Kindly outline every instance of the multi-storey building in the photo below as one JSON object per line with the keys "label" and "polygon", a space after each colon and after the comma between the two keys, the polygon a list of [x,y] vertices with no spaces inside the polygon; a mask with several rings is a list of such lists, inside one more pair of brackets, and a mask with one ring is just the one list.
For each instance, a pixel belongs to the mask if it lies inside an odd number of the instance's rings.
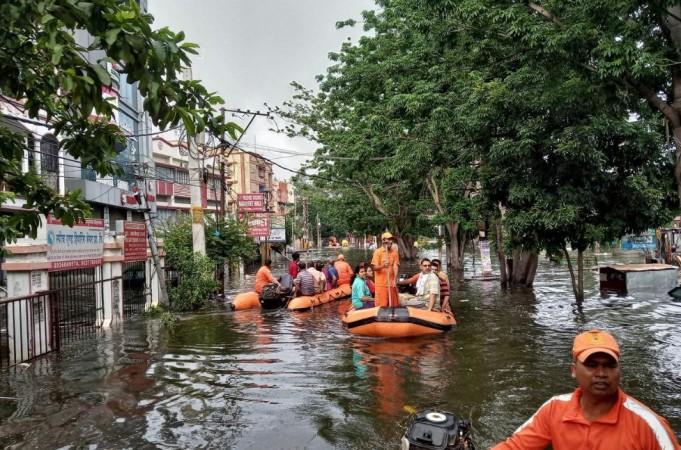
{"label": "multi-storey building", "polygon": [[[239,193],[265,192],[270,194],[270,209],[274,210],[277,192],[272,177],[272,165],[268,161],[235,148],[231,153],[224,164],[224,192],[222,188],[220,162],[218,157],[209,156],[200,158],[199,164],[203,169],[203,178],[199,181],[201,189],[201,204],[205,214],[215,215],[220,213],[222,195],[225,194],[225,215],[236,215],[236,200]],[[153,153],[155,172],[152,178],[156,186],[156,216],[159,221],[175,219],[179,214],[189,214],[191,205],[191,185],[189,173],[189,155],[186,139],[180,130],[172,130],[153,137]],[[207,147],[203,154],[212,155],[215,151]]]}

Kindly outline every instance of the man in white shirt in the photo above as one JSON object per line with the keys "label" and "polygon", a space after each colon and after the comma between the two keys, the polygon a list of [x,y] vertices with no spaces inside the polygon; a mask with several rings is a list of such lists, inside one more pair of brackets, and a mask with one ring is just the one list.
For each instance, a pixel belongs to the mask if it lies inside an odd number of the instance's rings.
{"label": "man in white shirt", "polygon": [[404,294],[399,294],[400,305],[424,308],[430,311],[435,307],[440,305],[439,299],[440,295],[440,287],[439,278],[431,270],[430,260],[425,258],[420,261],[421,272],[418,274],[406,280],[398,281],[398,284],[411,284],[415,282],[417,290],[416,295]]}

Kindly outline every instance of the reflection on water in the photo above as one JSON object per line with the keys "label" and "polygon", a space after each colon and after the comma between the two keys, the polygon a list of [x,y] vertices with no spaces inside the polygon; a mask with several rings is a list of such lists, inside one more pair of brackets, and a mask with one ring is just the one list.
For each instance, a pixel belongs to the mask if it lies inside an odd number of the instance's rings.
{"label": "reflection on water", "polygon": [[[623,347],[624,388],[668,418],[677,433],[681,429],[681,305],[667,296],[643,293],[626,297],[599,297],[596,272],[586,275],[587,300],[582,311],[575,311],[566,267],[543,262],[533,290],[502,291],[496,282],[470,281],[455,287],[452,298],[459,328],[444,336],[390,341],[352,337],[341,327],[337,304],[328,304],[309,312],[290,313],[286,310],[229,312],[223,304],[202,313],[183,317],[172,330],[162,329],[156,321],[129,321],[122,332],[109,332],[11,372],[0,375],[0,396],[17,397],[18,401],[0,400],[0,446],[47,448],[94,445],[98,448],[215,448],[260,449],[264,448],[359,449],[396,448],[410,410],[434,407],[449,410],[470,420],[482,449],[507,436],[553,394],[568,392],[574,387],[569,374],[570,342],[578,331],[598,326],[615,332]],[[231,294],[252,288],[253,276],[233,281]],[[345,253],[352,262],[370,259],[368,253]],[[284,271],[283,261],[273,271]],[[414,264],[403,271],[416,272]]]}

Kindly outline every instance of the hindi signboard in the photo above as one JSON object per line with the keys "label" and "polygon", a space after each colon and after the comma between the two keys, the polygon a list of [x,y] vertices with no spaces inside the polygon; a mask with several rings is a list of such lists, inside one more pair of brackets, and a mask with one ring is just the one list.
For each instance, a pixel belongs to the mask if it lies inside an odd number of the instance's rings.
{"label": "hindi signboard", "polygon": [[147,239],[146,224],[143,222],[136,222],[124,221],[124,262],[139,261],[145,261],[147,258]]}
{"label": "hindi signboard", "polygon": [[237,207],[239,212],[266,212],[266,199],[264,193],[246,193],[244,194],[237,194]]}
{"label": "hindi signboard", "polygon": [[104,223],[103,219],[86,219],[70,227],[62,224],[60,220],[48,215],[46,224],[48,249],[47,256],[50,271],[96,267],[103,264],[103,249]]}
{"label": "hindi signboard", "polygon": [[246,220],[249,230],[249,237],[267,237],[269,234],[270,226],[269,213],[250,213],[248,214],[240,214],[240,220]]}

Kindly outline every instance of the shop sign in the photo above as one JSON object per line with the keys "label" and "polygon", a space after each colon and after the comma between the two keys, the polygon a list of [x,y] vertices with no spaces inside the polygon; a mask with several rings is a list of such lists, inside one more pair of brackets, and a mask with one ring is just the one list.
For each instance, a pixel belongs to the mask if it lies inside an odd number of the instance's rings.
{"label": "shop sign", "polygon": [[136,222],[124,221],[124,258],[125,262],[138,261],[143,261],[147,259],[147,239],[146,224],[142,222]]}
{"label": "shop sign", "polygon": [[249,236],[254,237],[268,237],[270,229],[270,218],[268,213],[253,213],[249,214],[239,214],[241,220],[245,220],[247,222],[249,230]]}
{"label": "shop sign", "polygon": [[239,212],[266,212],[266,201],[264,193],[247,193],[245,194],[237,194],[237,208]]}
{"label": "shop sign", "polygon": [[48,249],[47,256],[50,271],[87,268],[103,265],[103,249],[104,223],[103,219],[86,219],[70,227],[62,224],[60,220],[48,215],[46,224]]}
{"label": "shop sign", "polygon": [[277,243],[281,243],[286,242],[286,235],[285,228],[272,228],[270,231],[268,241],[270,242]]}

